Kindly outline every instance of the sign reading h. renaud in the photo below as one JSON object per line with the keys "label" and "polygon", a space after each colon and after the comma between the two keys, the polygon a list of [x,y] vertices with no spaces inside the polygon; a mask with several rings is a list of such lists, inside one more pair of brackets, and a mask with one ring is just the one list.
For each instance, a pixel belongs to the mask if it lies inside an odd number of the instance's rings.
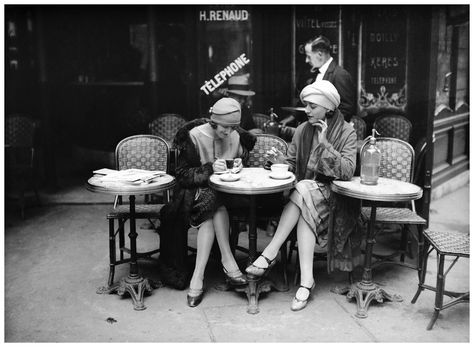
{"label": "sign reading h. renaud", "polygon": [[199,12],[199,20],[202,21],[245,21],[249,19],[249,14],[247,10],[204,10]]}
{"label": "sign reading h. renaud", "polygon": [[208,95],[221,85],[230,77],[240,70],[243,66],[247,65],[250,61],[245,55],[245,53],[243,53],[226,67],[214,76],[211,80],[207,81],[207,79],[204,83],[200,88],[206,95]]}

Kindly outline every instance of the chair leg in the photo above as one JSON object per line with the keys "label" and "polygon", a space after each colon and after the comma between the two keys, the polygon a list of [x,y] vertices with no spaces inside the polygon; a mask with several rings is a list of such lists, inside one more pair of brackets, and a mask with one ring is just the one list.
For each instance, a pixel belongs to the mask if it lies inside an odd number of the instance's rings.
{"label": "chair leg", "polygon": [[408,226],[404,225],[401,232],[400,249],[401,253],[400,254],[400,262],[405,262],[405,255],[407,251],[407,246],[408,234],[407,227]]}
{"label": "chair leg", "polygon": [[437,277],[436,294],[435,303],[435,307],[433,315],[427,327],[427,330],[431,330],[434,324],[438,318],[443,305],[443,300],[445,280],[444,271],[444,265],[445,255],[440,253],[439,257]]}
{"label": "chair leg", "polygon": [[280,249],[281,259],[283,270],[284,283],[287,288],[288,286],[287,267],[288,263],[287,258],[287,244],[288,243],[284,242]]}
{"label": "chair leg", "polygon": [[298,283],[298,282],[300,275],[299,257],[298,250],[297,249],[296,253],[295,271],[294,282],[295,287]]}
{"label": "chair leg", "polygon": [[[417,291],[411,301],[413,305],[417,300],[420,294],[424,289],[423,285],[424,285],[425,280],[426,276],[426,272],[428,257],[429,252],[428,251],[429,247],[429,243],[427,242],[422,241],[423,244],[421,252],[421,257],[419,254],[419,259],[418,272],[419,282]],[[424,240],[424,236],[422,234],[422,240]]]}
{"label": "chair leg", "polygon": [[124,229],[125,227],[125,220],[124,220],[120,218],[118,221],[119,227],[118,225],[119,241],[120,257],[120,261],[124,259],[124,253],[123,249],[125,245]]}
{"label": "chair leg", "polygon": [[293,252],[296,248],[296,239],[294,239],[290,241],[290,242],[288,257],[290,263],[292,259]]}
{"label": "chair leg", "polygon": [[427,256],[425,257],[424,251],[425,246],[425,242],[423,233],[424,227],[423,225],[418,225],[417,228],[418,233],[417,242],[418,247],[417,262],[417,266],[419,281],[420,283],[424,283],[424,279],[426,271],[426,264],[424,267],[424,262],[426,258],[427,261]]}
{"label": "chair leg", "polygon": [[240,232],[239,227],[239,223],[234,220],[230,219],[231,221],[230,242],[230,247],[233,255],[235,256],[235,254],[236,248],[238,244],[238,240]]}
{"label": "chair leg", "polygon": [[115,240],[114,219],[110,218],[112,219],[109,219],[109,270],[108,285],[110,288],[113,284],[115,269],[116,257]]}

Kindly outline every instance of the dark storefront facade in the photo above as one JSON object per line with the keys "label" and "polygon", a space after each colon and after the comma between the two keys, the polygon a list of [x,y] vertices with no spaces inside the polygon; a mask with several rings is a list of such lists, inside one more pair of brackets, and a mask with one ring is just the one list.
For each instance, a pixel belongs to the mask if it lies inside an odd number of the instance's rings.
{"label": "dark storefront facade", "polygon": [[297,105],[298,84],[309,70],[299,47],[310,38],[322,34],[331,40],[333,58],[350,73],[357,87],[358,103],[357,114],[365,119],[370,130],[374,118],[383,113],[404,114],[414,124],[410,143],[416,148],[422,140],[430,139],[422,176],[417,183],[425,187],[425,207],[429,205],[429,190],[446,182],[469,168],[469,7],[460,5],[406,6],[361,5],[357,6],[261,5],[212,6],[208,5],[155,6],[5,6],[6,82],[6,114],[27,113],[41,121],[44,176],[53,181],[60,164],[59,157],[71,155],[79,147],[111,152],[118,141],[127,136],[147,131],[147,123],[160,113],[179,113],[189,120],[205,115],[230,75],[248,73],[253,91],[253,112],[268,113],[271,107],[281,117],[286,116],[280,107]]}

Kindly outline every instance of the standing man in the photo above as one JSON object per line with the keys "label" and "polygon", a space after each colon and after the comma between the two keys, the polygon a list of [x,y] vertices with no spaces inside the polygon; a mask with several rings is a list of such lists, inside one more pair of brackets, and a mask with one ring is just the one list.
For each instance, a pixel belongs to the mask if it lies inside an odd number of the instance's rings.
{"label": "standing man", "polygon": [[249,82],[250,74],[246,73],[247,74],[238,75],[230,77],[228,81],[228,86],[225,95],[237,101],[241,106],[241,127],[255,134],[264,132],[260,129],[258,129],[252,117],[251,106],[251,97],[255,95],[254,91],[250,90]]}
{"label": "standing man", "polygon": [[[339,109],[348,123],[352,117],[356,112],[356,89],[349,72],[337,64],[330,53],[331,45],[330,40],[321,35],[315,38],[308,40],[305,44],[300,46],[300,53],[305,54],[305,62],[311,66],[311,76],[296,88],[301,89],[315,81],[326,80],[330,81],[336,88],[340,96],[341,101],[339,107]],[[282,120],[282,124],[285,125],[294,119],[286,119]]]}

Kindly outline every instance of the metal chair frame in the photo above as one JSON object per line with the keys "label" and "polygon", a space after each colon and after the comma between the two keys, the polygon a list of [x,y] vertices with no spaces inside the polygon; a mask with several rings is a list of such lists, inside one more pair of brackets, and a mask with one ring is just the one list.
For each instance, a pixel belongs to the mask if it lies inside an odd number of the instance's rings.
{"label": "metal chair frame", "polygon": [[[117,144],[115,152],[116,168],[118,170],[130,169],[134,168],[141,169],[169,171],[170,153],[169,146],[165,139],[158,136],[145,134],[131,136],[122,140]],[[130,262],[131,258],[125,258],[124,253],[131,254],[130,249],[125,246],[125,224],[130,216],[128,205],[122,205],[122,200],[121,196],[116,196],[115,200],[114,207],[107,215],[109,226],[109,257],[110,261],[109,268],[108,286],[111,287],[113,283],[115,270],[115,266]],[[160,211],[164,204],[136,204],[135,219],[147,219],[156,231],[156,227],[152,220],[160,218]],[[125,154],[124,150],[129,144],[138,142],[143,141],[142,151],[138,155],[136,160],[132,160]],[[154,254],[158,253],[161,250],[158,248],[151,251],[141,253],[137,252],[137,259],[149,259]],[[158,151],[155,153],[149,150],[154,147],[162,147],[165,157],[160,156]],[[118,233],[119,239],[119,250],[120,254],[118,260],[116,254],[116,237]],[[169,201],[169,190],[166,193],[166,201]],[[115,230],[115,219],[118,223],[118,227]]]}
{"label": "metal chair frame", "polygon": [[[423,290],[426,289],[436,292],[434,312],[426,330],[431,330],[439,315],[440,311],[459,303],[469,303],[470,295],[469,291],[464,293],[445,290],[446,277],[449,272],[457,262],[460,257],[469,258],[469,234],[464,234],[459,232],[447,231],[437,231],[426,229],[423,234],[426,240],[423,250],[423,261],[421,277],[420,277],[417,291],[410,303],[414,304]],[[429,254],[435,249],[437,253],[437,276],[436,287],[425,284],[427,263]],[[445,256],[454,257],[448,269],[444,272]],[[444,295],[453,299],[443,305]]]}

